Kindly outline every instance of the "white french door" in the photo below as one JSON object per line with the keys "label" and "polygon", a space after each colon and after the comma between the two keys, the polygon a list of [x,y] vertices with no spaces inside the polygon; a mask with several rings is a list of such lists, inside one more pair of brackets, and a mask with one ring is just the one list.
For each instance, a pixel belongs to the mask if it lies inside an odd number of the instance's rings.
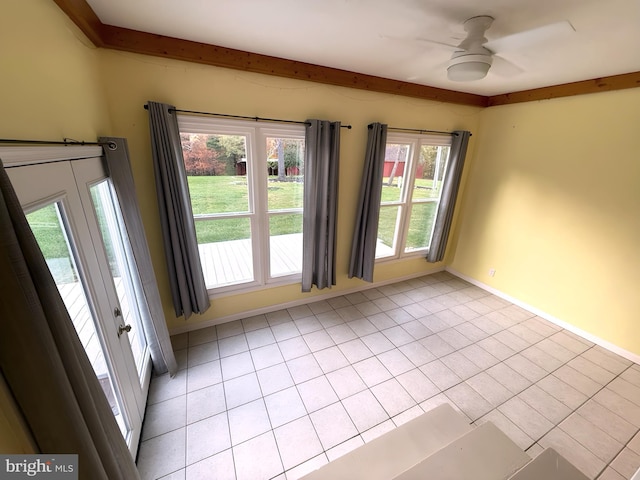
{"label": "white french door", "polygon": [[122,223],[119,206],[100,157],[69,161],[60,161],[24,166],[15,166],[6,161],[7,171],[78,334],[110,405],[115,418],[134,458],[139,443],[151,371],[150,357],[137,305],[137,283],[131,265],[131,251]]}

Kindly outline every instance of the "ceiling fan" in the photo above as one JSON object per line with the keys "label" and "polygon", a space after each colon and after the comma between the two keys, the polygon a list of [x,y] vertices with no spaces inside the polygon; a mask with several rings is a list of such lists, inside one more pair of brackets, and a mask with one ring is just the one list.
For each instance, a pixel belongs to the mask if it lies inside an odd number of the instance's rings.
{"label": "ceiling fan", "polygon": [[449,80],[461,82],[479,80],[485,77],[492,65],[494,58],[500,58],[503,64],[511,64],[511,69],[522,70],[498,55],[504,52],[514,52],[547,40],[554,40],[575,31],[570,22],[563,21],[520,32],[490,41],[484,35],[495,20],[491,16],[483,15],[470,18],[464,22],[463,27],[468,34],[459,45],[451,45],[441,42],[425,39],[419,40],[449,48],[454,50],[447,66],[447,76]]}

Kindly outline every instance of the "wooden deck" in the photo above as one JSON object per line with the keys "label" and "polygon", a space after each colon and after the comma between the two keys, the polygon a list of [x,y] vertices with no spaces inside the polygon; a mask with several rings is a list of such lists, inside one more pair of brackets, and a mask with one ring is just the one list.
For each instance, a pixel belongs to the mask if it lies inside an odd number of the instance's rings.
{"label": "wooden deck", "polygon": [[[200,244],[199,248],[206,285],[210,287],[232,285],[253,280],[253,255],[250,239]],[[289,234],[269,237],[271,254],[270,269],[272,277],[287,275],[301,272],[302,266],[302,234]]]}
{"label": "wooden deck", "polygon": [[[99,337],[97,333],[95,324],[81,283],[79,281],[70,283],[58,283],[57,286],[81,342],[98,378],[106,378],[109,374]],[[123,316],[122,320],[125,325],[133,322],[132,314],[124,293],[124,284],[120,278],[115,278],[115,284]],[[134,348],[137,336],[143,334],[134,327],[128,334],[137,367],[140,363],[142,353],[139,348]]]}
{"label": "wooden deck", "polygon": [[86,299],[81,282],[72,282],[57,285],[64,303],[68,311],[77,333],[97,376],[100,377],[108,374],[107,367],[90,309]]}
{"label": "wooden deck", "polygon": [[[209,288],[232,285],[252,281],[253,277],[253,256],[250,239],[200,244],[199,249],[206,284]],[[270,237],[270,253],[271,257],[270,270],[272,277],[276,277],[298,273],[302,272],[302,233],[274,236]],[[377,258],[393,255],[393,249],[385,245],[379,238],[376,249]]]}
{"label": "wooden deck", "polygon": [[[81,281],[67,283],[57,283],[58,290],[67,310],[82,344],[100,384],[123,435],[126,433],[126,426],[120,412],[120,408],[113,387],[109,370],[91,312]],[[128,306],[121,305],[125,324],[130,321],[129,317],[131,313]],[[119,297],[124,286],[120,279],[115,279]],[[134,358],[136,350],[134,347]]]}

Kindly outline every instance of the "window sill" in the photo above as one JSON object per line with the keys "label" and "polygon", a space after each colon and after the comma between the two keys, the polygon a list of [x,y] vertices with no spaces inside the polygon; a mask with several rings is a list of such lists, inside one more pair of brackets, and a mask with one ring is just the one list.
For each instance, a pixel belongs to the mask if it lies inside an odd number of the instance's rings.
{"label": "window sill", "polygon": [[376,264],[381,263],[387,263],[399,261],[405,261],[412,260],[418,258],[425,258],[428,254],[428,249],[423,249],[425,250],[421,250],[408,253],[404,253],[400,255],[391,256],[378,258],[374,259]]}
{"label": "window sill", "polygon": [[300,284],[302,279],[301,274],[273,278],[265,284],[260,284],[256,282],[246,283],[213,288],[208,289],[209,299],[220,298],[267,290],[278,287],[291,285]]}

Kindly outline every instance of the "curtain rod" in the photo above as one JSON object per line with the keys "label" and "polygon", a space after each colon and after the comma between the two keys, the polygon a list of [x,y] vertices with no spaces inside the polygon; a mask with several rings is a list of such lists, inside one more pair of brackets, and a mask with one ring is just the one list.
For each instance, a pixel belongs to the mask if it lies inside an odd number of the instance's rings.
{"label": "curtain rod", "polygon": [[[439,131],[435,130],[415,129],[410,128],[392,127],[386,127],[390,131],[394,131],[409,132],[421,134],[429,134],[446,135],[457,136],[458,134],[454,132]],[[367,127],[370,129],[373,128],[371,124]]]}
{"label": "curtain rod", "polygon": [[116,146],[115,142],[93,142],[79,141],[68,138],[64,138],[63,141],[30,140],[12,139],[0,139],[0,144],[27,145],[53,145],[76,146],[108,146],[112,148]]}
{"label": "curtain rod", "polygon": [[[173,111],[179,113],[183,113],[195,115],[200,115],[213,116],[227,118],[240,119],[258,121],[263,121],[281,123],[309,125],[309,123],[304,121],[287,120],[277,119],[258,117],[254,117],[234,115],[217,113],[196,111],[189,110],[185,110],[174,108],[170,108],[169,111]],[[341,125],[341,128],[352,129],[352,125]],[[145,104],[143,109],[148,110],[148,105]]]}
{"label": "curtain rod", "polygon": [[[11,139],[0,139],[0,144],[19,145],[40,145],[44,146],[49,145],[76,146],[106,146],[111,150],[117,149],[117,145],[114,141],[102,142],[93,142],[79,141],[64,137],[62,141],[33,140]],[[58,163],[68,161],[82,160],[86,158],[73,158],[69,159],[61,159],[41,161],[26,163],[21,163],[18,165],[4,165],[5,170],[6,169],[54,163]]]}

